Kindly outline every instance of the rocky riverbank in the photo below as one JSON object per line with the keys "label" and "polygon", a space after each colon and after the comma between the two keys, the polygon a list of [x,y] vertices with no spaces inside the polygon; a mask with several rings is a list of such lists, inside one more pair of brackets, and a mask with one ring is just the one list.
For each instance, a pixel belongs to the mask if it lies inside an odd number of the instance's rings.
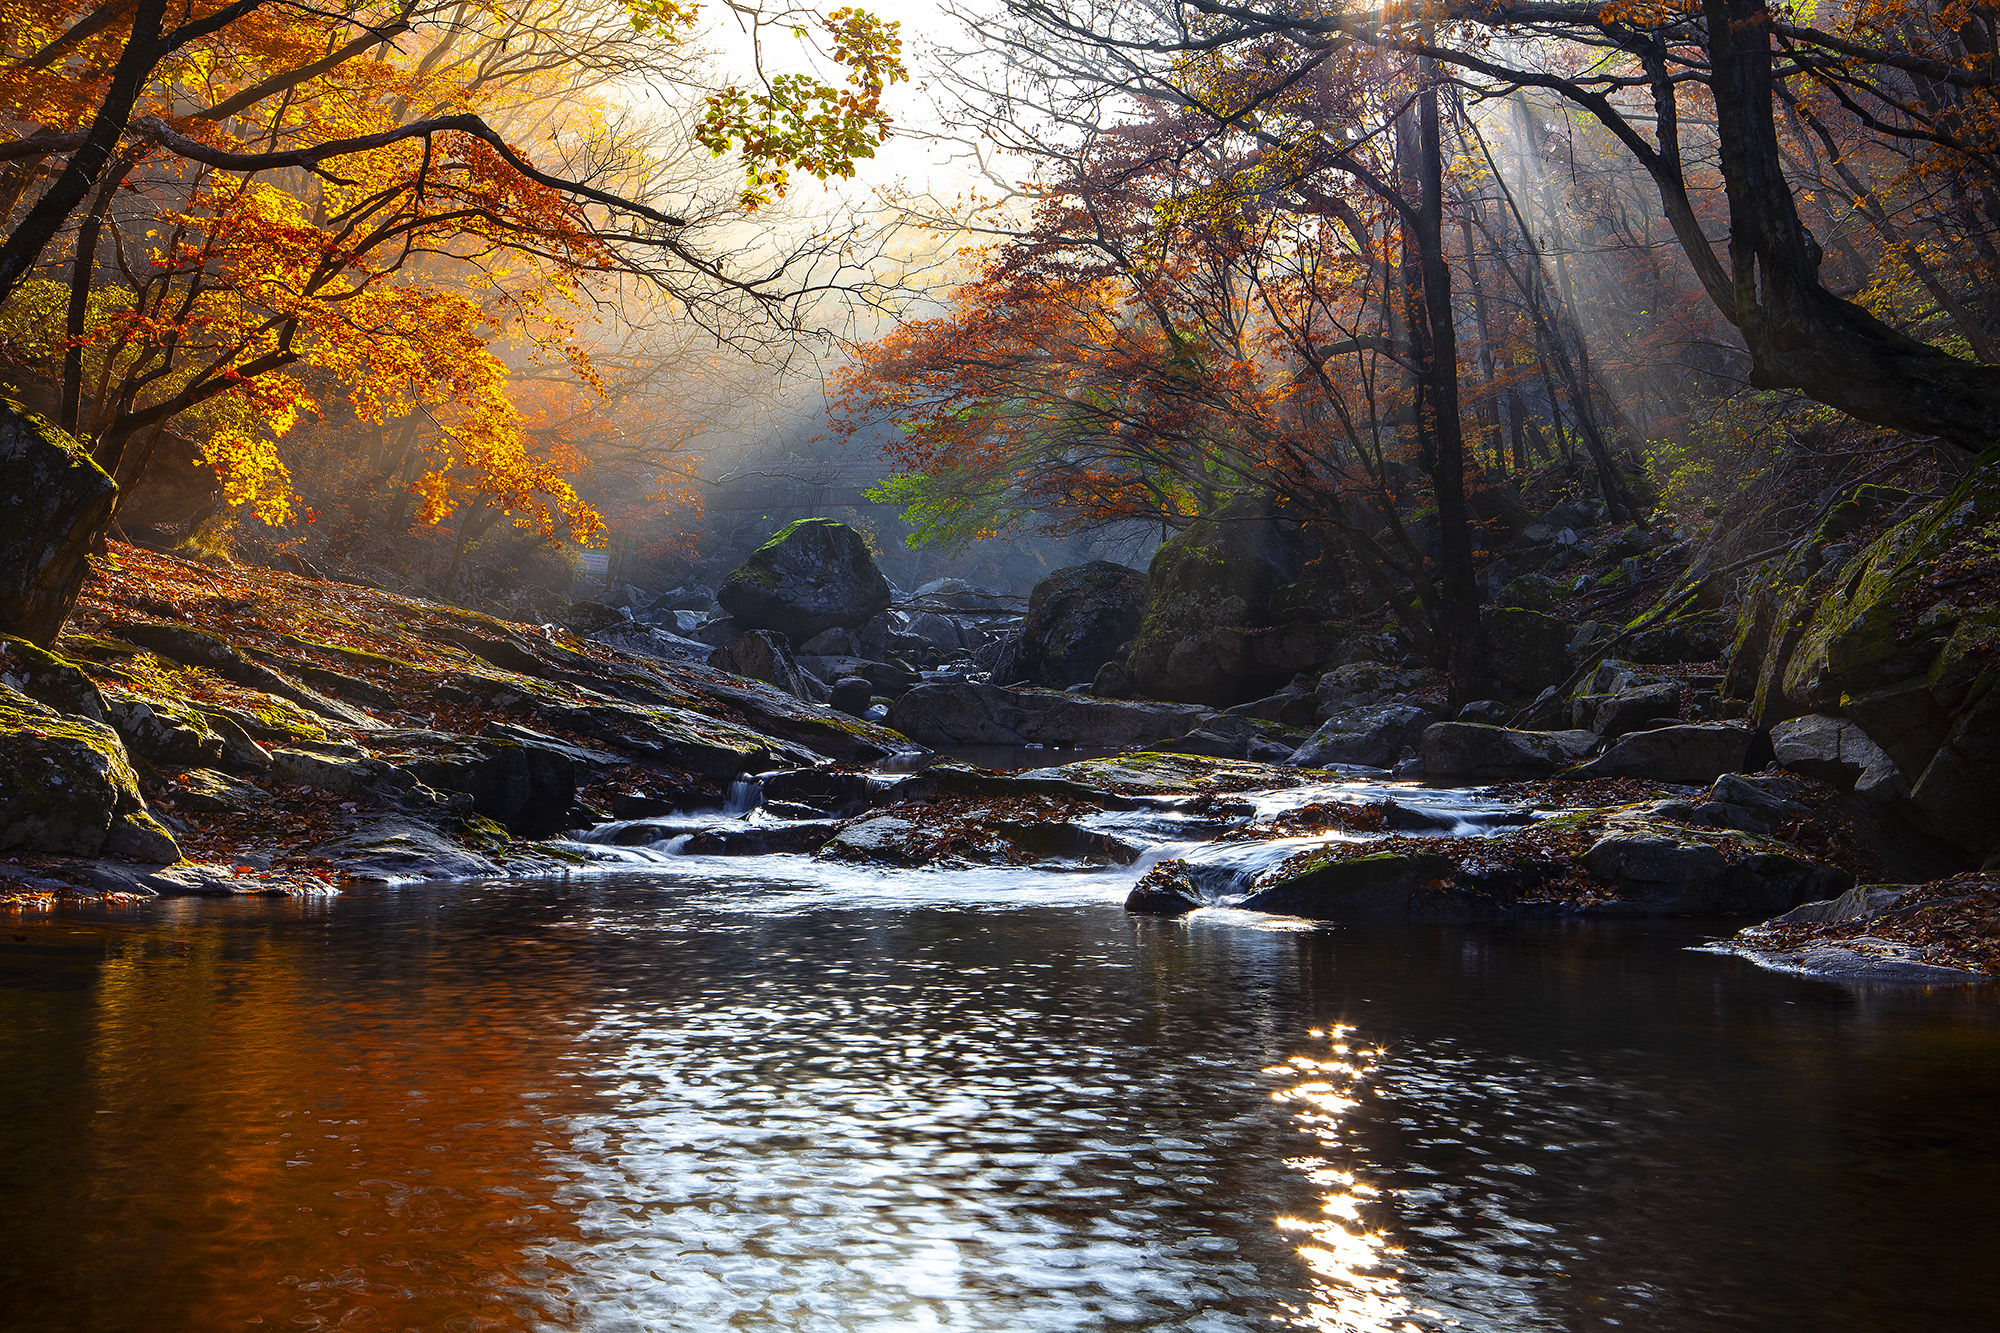
{"label": "rocky riverbank", "polygon": [[[20,909],[78,896],[334,892],[348,879],[409,880],[558,872],[679,857],[781,855],[889,869],[1016,866],[1059,871],[1145,866],[1128,906],[1173,915],[1216,903],[1328,920],[1546,915],[1775,915],[1824,901],[1927,904],[1960,851],[1913,833],[1882,795],[1877,753],[1831,718],[1760,732],[1700,674],[1607,659],[1582,678],[1549,731],[1499,726],[1499,704],[1446,717],[1434,672],[1356,661],[1228,709],[976,679],[965,667],[912,665],[885,638],[873,658],[790,653],[791,638],[716,610],[672,631],[602,607],[578,607],[572,628],[519,623],[307,574],[227,566],[114,545],[52,647],[0,640],[0,857],[0,893]],[[1769,964],[1909,980],[2000,970],[1975,937],[1989,919],[1968,890],[1897,950],[1861,944],[1848,915],[1839,940],[1804,942],[1796,915],[1740,945]],[[937,753],[953,745],[1124,748],[1126,754],[1009,772],[980,769]],[[1005,650],[1081,675],[1109,644],[1086,651],[1042,600],[1057,645],[988,636]],[[867,693],[833,708],[814,665],[832,656]],[[863,647],[861,633],[810,623],[816,648]],[[881,625],[880,592],[864,586],[870,625]],[[945,616],[962,655],[973,634]]]}

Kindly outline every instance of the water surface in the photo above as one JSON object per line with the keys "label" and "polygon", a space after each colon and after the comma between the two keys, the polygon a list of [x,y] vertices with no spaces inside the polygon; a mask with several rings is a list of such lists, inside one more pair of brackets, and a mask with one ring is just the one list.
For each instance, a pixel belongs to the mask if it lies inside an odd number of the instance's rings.
{"label": "water surface", "polygon": [[1975,991],[1848,990],[1690,951],[1717,922],[1331,928],[1213,908],[1178,923],[1128,917],[1116,906],[1130,877],[1001,871],[761,880],[771,863],[361,892],[319,901],[169,901],[143,908],[14,918],[0,937],[0,1113],[9,1151],[0,1200],[0,1327],[11,1329],[1112,1330],[1981,1329],[2000,1325],[1992,1265],[2000,1189],[2000,1005]]}

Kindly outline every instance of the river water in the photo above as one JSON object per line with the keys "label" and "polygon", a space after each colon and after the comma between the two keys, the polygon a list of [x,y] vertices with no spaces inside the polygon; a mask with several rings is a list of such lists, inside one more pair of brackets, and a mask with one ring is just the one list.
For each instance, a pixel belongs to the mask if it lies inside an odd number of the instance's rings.
{"label": "river water", "polygon": [[0,935],[0,1326],[10,1330],[882,1330],[1985,1329],[1999,1326],[2000,1004],[1978,990],[1859,990],[1761,971],[1739,959],[1689,950],[1735,923],[1645,922],[1338,928],[1211,908],[1177,923],[1129,917],[1118,906],[1133,871],[842,874],[783,858],[536,880],[361,889],[323,900],[192,900],[11,918]]}

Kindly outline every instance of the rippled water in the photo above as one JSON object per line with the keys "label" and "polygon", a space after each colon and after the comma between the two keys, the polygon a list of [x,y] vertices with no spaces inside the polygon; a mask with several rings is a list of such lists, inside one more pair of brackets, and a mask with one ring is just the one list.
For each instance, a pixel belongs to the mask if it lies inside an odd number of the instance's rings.
{"label": "rippled water", "polygon": [[1098,1330],[1987,1329],[2000,1315],[1991,1262],[2000,1194],[2000,1005],[1974,992],[1849,991],[1685,949],[1721,927],[1680,923],[1335,929],[1217,909],[1175,923],[1127,917],[1116,905],[1130,876],[977,872],[824,879],[823,869],[779,861],[577,879],[360,891],[325,901],[177,901],[134,910],[17,918],[0,936],[0,1111],[8,1152],[0,1210],[0,1328],[24,1329]]}

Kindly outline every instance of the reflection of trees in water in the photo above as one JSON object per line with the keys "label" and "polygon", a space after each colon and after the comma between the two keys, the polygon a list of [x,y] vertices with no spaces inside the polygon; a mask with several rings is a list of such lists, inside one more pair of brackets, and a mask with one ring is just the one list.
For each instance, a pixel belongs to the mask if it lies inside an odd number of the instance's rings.
{"label": "reflection of trees in water", "polygon": [[490,966],[568,948],[551,936],[472,958],[433,923],[410,919],[371,950],[352,937],[335,946],[321,930],[352,929],[329,903],[258,906],[255,920],[231,919],[228,906],[164,912],[166,928],[123,931],[123,948],[103,961],[87,1001],[72,992],[50,1005],[88,1063],[73,1110],[87,1188],[11,1239],[12,1261],[43,1275],[24,1302],[15,1284],[12,1314],[46,1326],[209,1329],[381,1319],[381,1326],[527,1328],[560,1313],[542,1247],[574,1235],[575,1215],[556,1199],[562,1181],[551,1154],[568,1146],[550,1120],[571,1114],[584,1097],[563,1071],[574,1033],[559,1017],[586,1007],[587,976],[574,968],[537,968],[532,991],[497,980]]}

